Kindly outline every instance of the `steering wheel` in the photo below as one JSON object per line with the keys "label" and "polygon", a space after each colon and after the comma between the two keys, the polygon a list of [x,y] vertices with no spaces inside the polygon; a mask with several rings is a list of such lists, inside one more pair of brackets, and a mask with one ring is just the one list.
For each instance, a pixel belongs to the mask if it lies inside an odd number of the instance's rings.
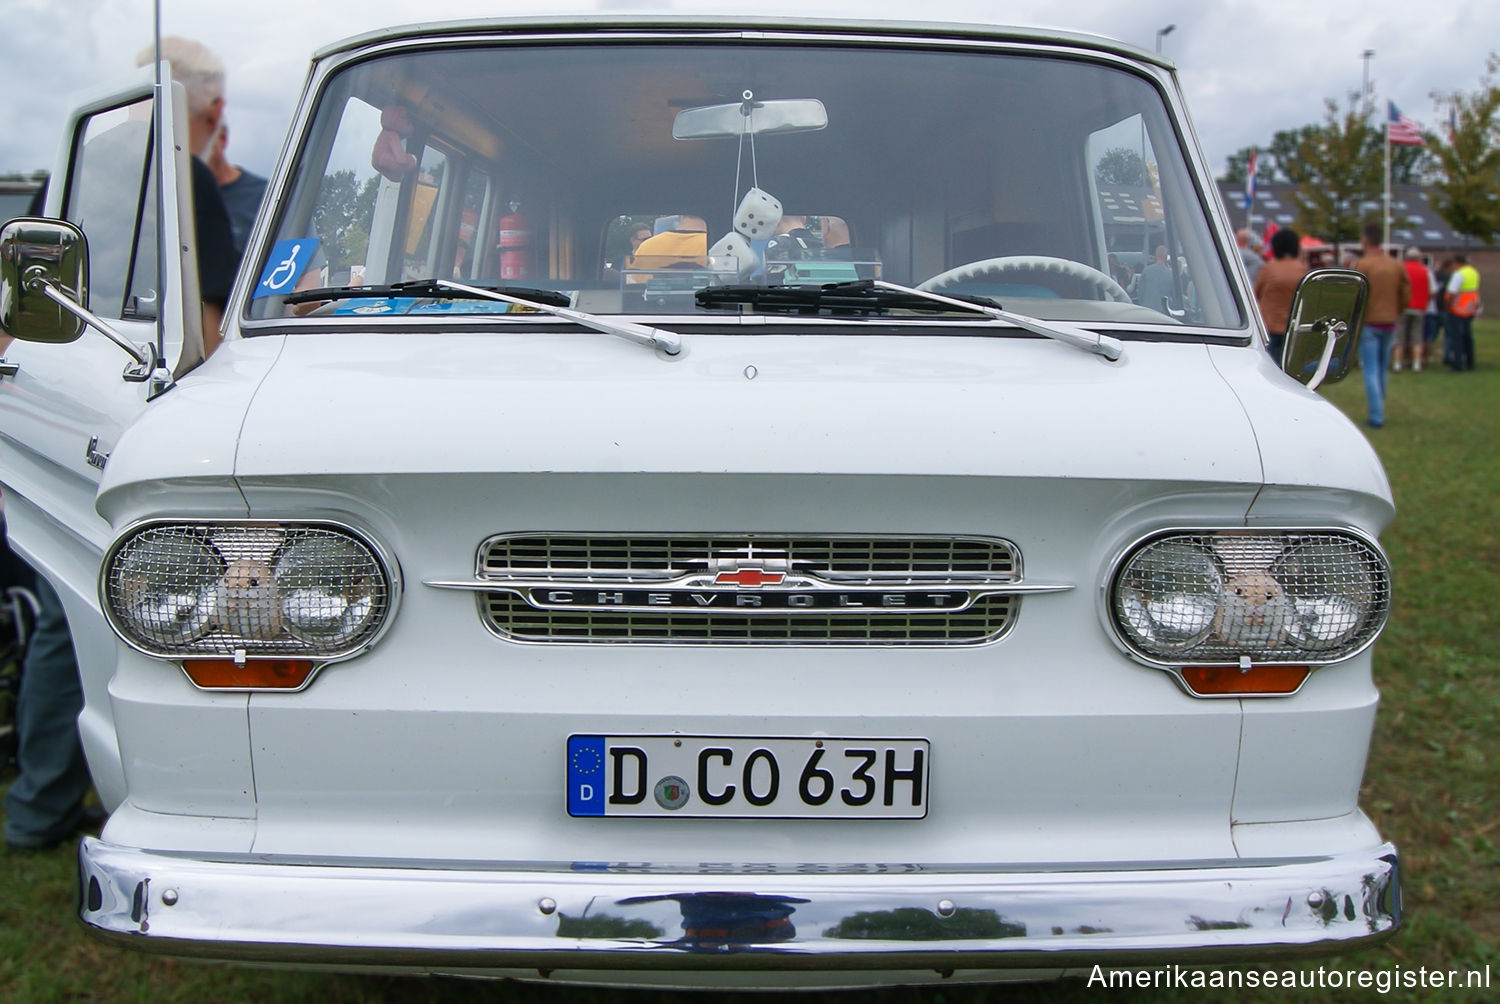
{"label": "steering wheel", "polygon": [[1117,281],[1105,273],[1077,261],[1055,257],[1034,255],[998,257],[976,261],[942,272],[920,283],[916,288],[936,292],[974,280],[998,277],[1010,272],[1039,272],[1066,276],[1086,283],[1100,294],[1099,298],[1125,303],[1132,303],[1130,295]]}

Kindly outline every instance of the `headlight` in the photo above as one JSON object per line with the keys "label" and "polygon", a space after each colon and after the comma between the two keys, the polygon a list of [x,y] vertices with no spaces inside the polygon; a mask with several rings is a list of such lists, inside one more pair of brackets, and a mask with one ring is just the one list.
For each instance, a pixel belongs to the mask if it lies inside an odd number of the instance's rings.
{"label": "headlight", "polygon": [[295,637],[311,645],[341,648],[362,635],[380,610],[383,589],[378,568],[368,551],[350,538],[325,534],[299,537],[283,547],[273,570],[286,629]]}
{"label": "headlight", "polygon": [[240,522],[216,524],[155,523],[136,528],[118,542],[104,562],[101,597],[112,626],[129,644],[151,655],[168,658],[221,657],[329,660],[353,654],[375,639],[391,610],[394,591],[391,572],[372,545],[348,528],[333,524]]}
{"label": "headlight", "polygon": [[192,645],[212,627],[216,606],[215,584],[223,578],[226,564],[201,530],[184,527],[170,527],[126,540],[113,557],[115,587],[109,601],[114,612],[132,625],[143,644],[168,648]]}
{"label": "headlight", "polygon": [[1160,534],[1134,547],[1119,565],[1108,592],[1114,629],[1127,647],[1146,660],[1170,666],[1235,666],[1273,664],[1325,664],[1350,657],[1372,642],[1387,618],[1390,600],[1389,573],[1385,558],[1373,544],[1353,534],[1335,531],[1229,531]]}

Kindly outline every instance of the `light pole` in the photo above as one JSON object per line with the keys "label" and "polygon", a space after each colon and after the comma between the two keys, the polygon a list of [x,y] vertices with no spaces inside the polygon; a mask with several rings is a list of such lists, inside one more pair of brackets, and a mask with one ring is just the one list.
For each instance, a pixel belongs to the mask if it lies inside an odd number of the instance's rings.
{"label": "light pole", "polygon": [[1369,76],[1370,60],[1376,54],[1374,49],[1364,49],[1362,55],[1364,68],[1363,73],[1363,82],[1361,96],[1363,114],[1368,115],[1371,107],[1371,98]]}
{"label": "light pole", "polygon": [[1157,54],[1161,54],[1162,50],[1162,41],[1165,36],[1173,32],[1176,28],[1175,24],[1169,24],[1155,32],[1155,50]]}

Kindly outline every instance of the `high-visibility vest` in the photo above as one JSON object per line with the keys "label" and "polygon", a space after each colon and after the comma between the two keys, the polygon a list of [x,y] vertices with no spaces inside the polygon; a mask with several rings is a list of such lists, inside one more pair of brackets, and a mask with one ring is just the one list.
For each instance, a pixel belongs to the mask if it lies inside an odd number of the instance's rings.
{"label": "high-visibility vest", "polygon": [[1457,269],[1460,280],[1458,292],[1449,297],[1449,311],[1458,317],[1472,317],[1477,314],[1480,306],[1479,289],[1480,282],[1477,270],[1471,265],[1466,264]]}

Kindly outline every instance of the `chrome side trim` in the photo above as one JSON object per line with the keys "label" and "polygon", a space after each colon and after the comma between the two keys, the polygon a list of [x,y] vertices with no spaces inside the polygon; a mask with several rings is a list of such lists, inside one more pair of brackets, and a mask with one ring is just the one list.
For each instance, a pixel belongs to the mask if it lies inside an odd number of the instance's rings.
{"label": "chrome side trim", "polygon": [[773,874],[657,871],[592,863],[440,868],[281,864],[250,858],[211,860],[153,853],[85,838],[80,845],[81,919],[98,936],[148,951],[240,961],[403,967],[430,971],[500,969],[655,971],[982,970],[1266,958],[1342,952],[1390,937],[1401,924],[1400,868],[1393,845],[1324,858],[1136,869],[1028,873],[996,869],[809,865]]}

